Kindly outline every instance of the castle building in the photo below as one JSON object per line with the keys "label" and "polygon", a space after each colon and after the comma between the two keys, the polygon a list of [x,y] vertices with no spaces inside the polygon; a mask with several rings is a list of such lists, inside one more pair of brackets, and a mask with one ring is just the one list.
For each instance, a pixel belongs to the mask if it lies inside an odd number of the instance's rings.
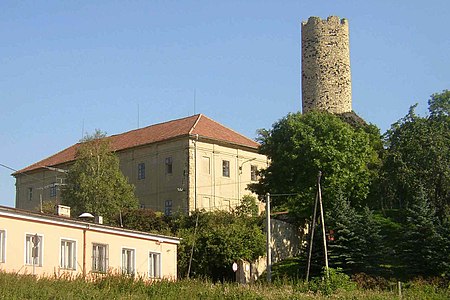
{"label": "castle building", "polygon": [[[256,171],[267,167],[267,157],[258,153],[258,143],[232,130],[201,114],[158,124],[108,137],[112,149],[119,157],[121,171],[135,187],[135,193],[142,207],[164,212],[168,215],[175,211],[188,212],[198,209],[213,210],[219,209],[228,210],[238,205],[243,196],[251,193],[247,189],[247,185],[258,180]],[[61,203],[60,184],[64,182],[64,175],[60,170],[67,170],[76,158],[78,143],[51,156],[14,173],[16,180],[16,208],[31,210],[38,210],[41,202],[51,200]]]}
{"label": "castle building", "polygon": [[302,52],[302,112],[306,113],[311,110],[322,110],[337,114],[352,113],[351,73],[350,66],[349,33],[348,21],[335,16],[330,16],[325,20],[315,17],[310,17],[307,22],[302,22],[301,26]]}

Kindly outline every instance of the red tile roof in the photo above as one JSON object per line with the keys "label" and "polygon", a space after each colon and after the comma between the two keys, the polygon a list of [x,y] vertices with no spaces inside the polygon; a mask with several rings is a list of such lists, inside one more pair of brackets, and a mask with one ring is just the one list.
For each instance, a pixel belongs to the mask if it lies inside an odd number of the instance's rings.
{"label": "red tile roof", "polygon": [[[205,138],[254,149],[259,147],[258,143],[232,130],[209,118],[201,114],[157,124],[108,137],[110,141],[110,145],[113,151],[119,151],[135,147],[163,141],[172,139],[180,136],[197,135],[201,138]],[[44,166],[55,166],[64,163],[74,161],[76,157],[76,153],[80,143],[77,143],[47,158],[14,173],[15,176],[20,173],[38,169]]]}

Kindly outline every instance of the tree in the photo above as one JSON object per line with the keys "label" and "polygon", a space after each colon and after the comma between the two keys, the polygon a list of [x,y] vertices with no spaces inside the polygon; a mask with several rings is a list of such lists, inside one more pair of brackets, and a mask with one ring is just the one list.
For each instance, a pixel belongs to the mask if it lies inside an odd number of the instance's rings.
{"label": "tree", "polygon": [[286,207],[295,212],[301,217],[310,216],[316,192],[316,176],[319,170],[323,172],[322,189],[325,206],[329,208],[334,198],[339,193],[354,206],[360,207],[364,206],[372,181],[376,176],[378,166],[380,161],[374,141],[381,138],[378,132],[374,127],[368,130],[363,126],[353,127],[336,116],[325,112],[314,111],[303,115],[299,113],[288,115],[274,124],[272,130],[261,130],[259,134],[260,148],[261,153],[267,155],[271,162],[269,167],[261,172],[261,178],[258,184],[251,185],[250,189],[260,195],[270,192],[272,194],[293,194],[297,196],[283,197],[273,197],[273,203],[275,207]]}
{"label": "tree", "polygon": [[134,230],[149,232],[158,234],[173,235],[171,227],[172,216],[167,216],[160,212],[156,212],[150,209],[146,208],[139,208],[137,209],[125,209],[115,216],[114,225]]}
{"label": "tree", "polygon": [[259,211],[256,197],[252,195],[244,195],[241,200],[241,204],[236,207],[234,211],[237,216],[251,216],[255,217],[258,216]]}
{"label": "tree", "polygon": [[76,214],[87,212],[103,216],[105,222],[112,221],[115,215],[122,210],[129,208],[135,208],[139,205],[134,193],[134,188],[127,180],[120,170],[118,157],[111,150],[109,146],[108,140],[101,131],[97,130],[94,135],[88,136],[82,140],[77,149],[76,160],[69,170],[67,178],[67,184],[62,193],[62,200],[64,204],[70,206],[73,212]]}
{"label": "tree", "polygon": [[382,206],[386,208],[404,209],[409,208],[411,199],[416,198],[419,186],[423,188],[425,196],[436,211],[438,216],[442,220],[450,217],[450,117],[449,113],[450,101],[450,91],[444,91],[439,94],[433,94],[429,102],[429,109],[430,115],[426,117],[421,117],[415,114],[415,105],[411,107],[407,115],[391,126],[384,137],[386,150],[386,154],[383,160],[382,176],[384,188]]}
{"label": "tree", "polygon": [[438,276],[442,274],[450,274],[449,261],[447,253],[448,249],[448,237],[442,235],[445,231],[430,204],[427,200],[424,189],[419,186],[417,195],[411,202],[410,208],[406,209],[406,222],[404,226],[402,241],[399,248],[400,258],[404,265],[405,273],[409,276]]}
{"label": "tree", "polygon": [[215,281],[222,280],[234,280],[234,274],[231,267],[233,263],[241,259],[249,261],[254,261],[265,253],[265,238],[261,226],[260,218],[253,217],[246,215],[238,215],[232,212],[221,211],[209,212],[196,211],[190,216],[181,217],[179,227],[178,236],[182,238],[178,253],[179,275],[185,277],[188,271],[192,252],[192,261],[189,275],[196,277],[209,277]]}
{"label": "tree", "polygon": [[357,235],[355,231],[356,223],[358,218],[355,210],[351,207],[349,202],[340,195],[337,196],[330,210],[327,214],[327,229],[332,233],[331,238],[328,238],[330,265],[335,268],[341,268],[343,271],[348,272],[355,268],[355,264],[359,264],[362,262],[355,259],[355,252],[360,251],[361,243],[358,238],[364,238]]}
{"label": "tree", "polygon": [[330,266],[334,268],[339,268],[348,273],[353,273],[364,272],[370,274],[376,273],[379,268],[383,251],[383,241],[380,232],[380,226],[374,216],[372,211],[367,207],[357,210],[352,207],[349,201],[343,198],[342,195],[337,195],[335,201],[333,201],[331,209],[327,213],[327,229],[329,233],[328,244],[330,262]]}

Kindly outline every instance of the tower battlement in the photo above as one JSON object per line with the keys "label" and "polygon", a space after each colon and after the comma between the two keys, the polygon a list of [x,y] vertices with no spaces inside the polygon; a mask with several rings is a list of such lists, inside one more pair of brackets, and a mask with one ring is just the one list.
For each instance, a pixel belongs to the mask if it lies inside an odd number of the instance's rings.
{"label": "tower battlement", "polygon": [[331,16],[324,20],[318,17],[310,17],[307,22],[302,22],[301,26],[302,46],[302,109],[304,113],[314,109],[327,111],[338,114],[352,111],[351,86],[350,54],[349,47],[349,32],[348,21],[335,16]]}

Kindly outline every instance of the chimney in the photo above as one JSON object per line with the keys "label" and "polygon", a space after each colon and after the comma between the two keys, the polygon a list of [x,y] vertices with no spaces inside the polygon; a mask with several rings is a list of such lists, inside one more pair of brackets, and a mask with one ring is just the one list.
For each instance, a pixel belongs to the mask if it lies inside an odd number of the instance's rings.
{"label": "chimney", "polygon": [[59,216],[66,217],[70,218],[70,207],[68,206],[61,205],[57,205],[57,215]]}
{"label": "chimney", "polygon": [[95,218],[94,222],[98,224],[103,224],[103,217],[101,216],[95,216]]}

